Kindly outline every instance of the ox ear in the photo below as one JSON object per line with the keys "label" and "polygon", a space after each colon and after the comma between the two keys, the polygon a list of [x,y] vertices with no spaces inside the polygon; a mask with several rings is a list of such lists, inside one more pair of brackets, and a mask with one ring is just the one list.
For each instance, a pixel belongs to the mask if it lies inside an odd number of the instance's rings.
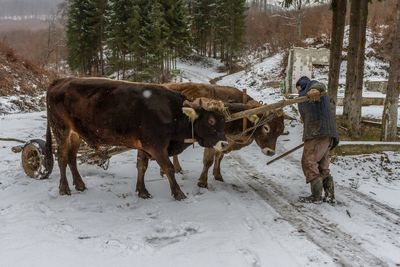
{"label": "ox ear", "polygon": [[259,120],[259,117],[256,115],[251,115],[246,118],[254,124],[257,124]]}
{"label": "ox ear", "polygon": [[246,104],[247,108],[251,109],[252,108],[261,107],[259,106],[263,105],[258,102],[254,100],[249,100]]}
{"label": "ox ear", "polygon": [[273,114],[274,112],[277,117],[285,116],[286,115],[282,109],[279,109],[273,112]]}
{"label": "ox ear", "polygon": [[188,117],[191,122],[194,122],[199,116],[196,111],[196,110],[190,107],[183,107],[182,110],[184,114]]}

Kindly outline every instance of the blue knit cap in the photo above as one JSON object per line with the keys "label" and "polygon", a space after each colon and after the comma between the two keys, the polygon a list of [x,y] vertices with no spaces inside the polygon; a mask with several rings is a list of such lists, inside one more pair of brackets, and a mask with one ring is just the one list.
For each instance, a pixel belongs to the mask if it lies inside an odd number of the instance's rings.
{"label": "blue knit cap", "polygon": [[302,76],[296,83],[296,87],[299,86],[301,87],[301,91],[305,89],[307,85],[310,81],[310,79],[306,76]]}

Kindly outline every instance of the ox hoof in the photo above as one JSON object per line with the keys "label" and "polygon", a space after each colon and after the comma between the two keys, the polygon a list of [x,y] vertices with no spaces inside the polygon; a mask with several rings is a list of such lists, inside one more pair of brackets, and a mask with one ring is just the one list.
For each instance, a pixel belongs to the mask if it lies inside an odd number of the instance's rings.
{"label": "ox hoof", "polygon": [[208,188],[208,186],[207,182],[198,181],[200,182],[197,183],[198,187],[204,188]]}
{"label": "ox hoof", "polygon": [[175,174],[184,174],[183,170],[181,169],[183,168],[178,168],[176,169],[175,170]]}
{"label": "ox hoof", "polygon": [[136,190],[136,191],[138,194],[139,198],[145,199],[149,199],[152,198],[152,195],[148,192],[146,188],[142,189],[138,189],[138,186]]}
{"label": "ox hoof", "polygon": [[82,192],[88,189],[87,188],[85,185],[85,184],[81,185],[76,185],[75,188],[76,190]]}
{"label": "ox hoof", "polygon": [[181,191],[179,190],[180,191],[176,191],[173,195],[175,199],[176,200],[180,201],[186,198],[187,198],[185,194]]}
{"label": "ox hoof", "polygon": [[222,176],[214,176],[215,180],[222,182],[224,182],[224,178],[223,180]]}
{"label": "ox hoof", "polygon": [[60,187],[59,190],[59,194],[62,195],[71,195],[71,189],[70,191],[69,187]]}
{"label": "ox hoof", "polygon": [[147,192],[139,192],[138,194],[139,198],[146,199],[151,199],[152,197],[152,195],[146,191]]}

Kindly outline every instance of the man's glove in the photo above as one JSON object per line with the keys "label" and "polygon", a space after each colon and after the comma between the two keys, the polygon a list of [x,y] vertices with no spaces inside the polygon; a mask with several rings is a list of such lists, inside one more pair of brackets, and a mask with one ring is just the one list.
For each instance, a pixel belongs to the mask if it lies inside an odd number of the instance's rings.
{"label": "man's glove", "polygon": [[308,93],[307,91],[307,96],[310,100],[310,101],[314,102],[315,101],[320,101],[321,94],[319,90],[317,89],[311,89]]}
{"label": "man's glove", "polygon": [[334,149],[339,143],[339,139],[334,137],[332,138],[331,139],[330,150]]}

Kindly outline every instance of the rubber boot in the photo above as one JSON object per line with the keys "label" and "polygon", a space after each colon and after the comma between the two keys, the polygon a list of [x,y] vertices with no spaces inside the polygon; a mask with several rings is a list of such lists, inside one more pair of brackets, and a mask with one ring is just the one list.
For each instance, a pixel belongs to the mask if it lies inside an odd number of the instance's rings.
{"label": "rubber boot", "polygon": [[330,175],[323,180],[324,197],[323,201],[328,203],[332,203],[332,204],[336,203],[335,196],[334,188],[334,184],[333,177]]}
{"label": "rubber boot", "polygon": [[300,201],[303,202],[311,203],[315,203],[317,204],[322,202],[322,197],[323,185],[322,178],[320,177],[318,178],[316,178],[310,182],[311,194],[310,196],[304,197],[300,197]]}

